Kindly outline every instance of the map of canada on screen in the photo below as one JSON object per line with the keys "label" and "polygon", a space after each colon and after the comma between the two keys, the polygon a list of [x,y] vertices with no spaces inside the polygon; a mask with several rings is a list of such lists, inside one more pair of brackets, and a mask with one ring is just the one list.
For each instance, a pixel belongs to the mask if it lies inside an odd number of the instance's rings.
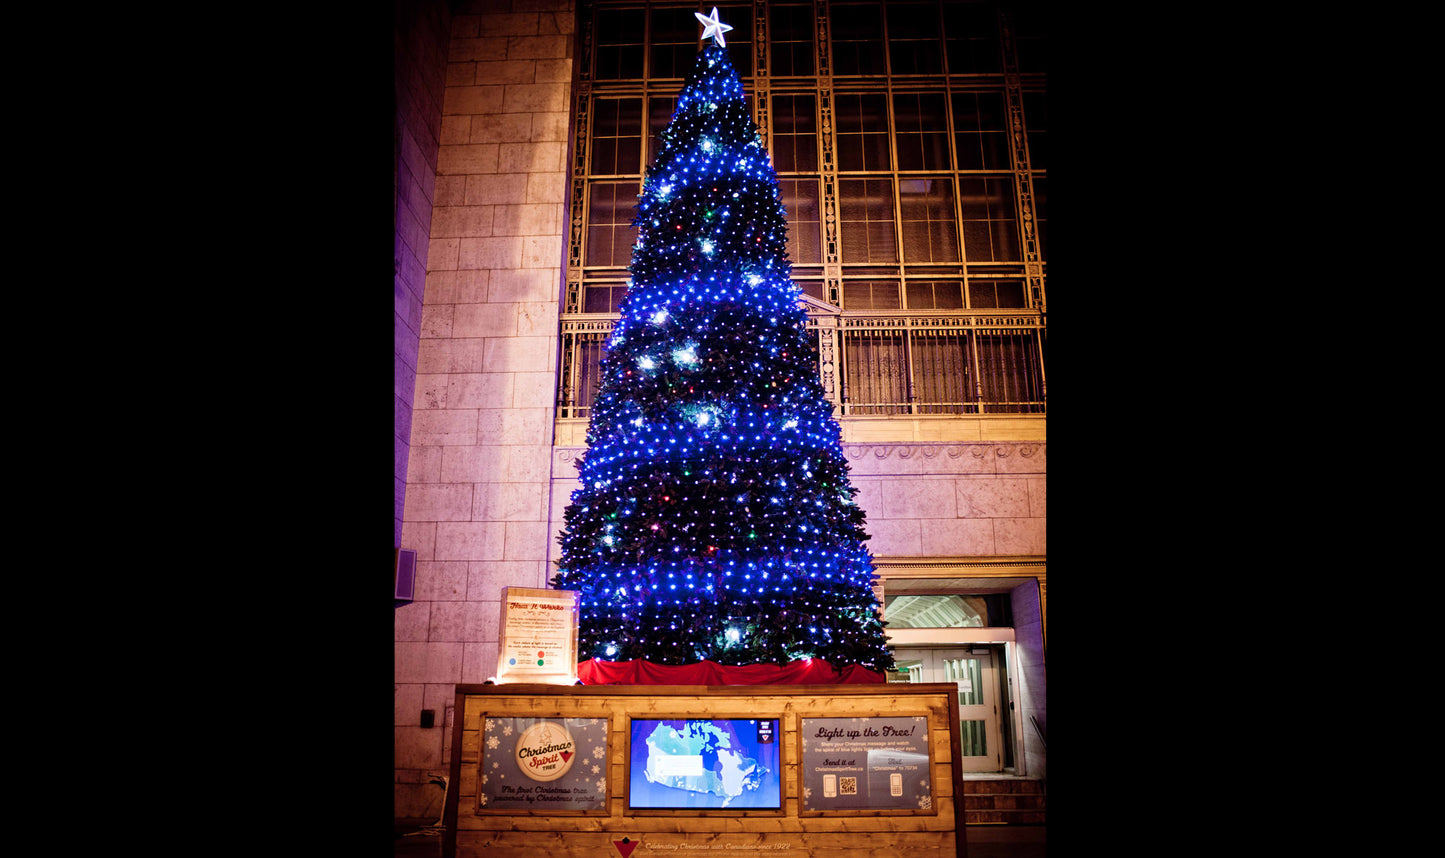
{"label": "map of canada on screen", "polygon": [[781,807],[778,719],[634,719],[631,723],[631,745],[629,803],[632,808],[759,808],[776,809]]}

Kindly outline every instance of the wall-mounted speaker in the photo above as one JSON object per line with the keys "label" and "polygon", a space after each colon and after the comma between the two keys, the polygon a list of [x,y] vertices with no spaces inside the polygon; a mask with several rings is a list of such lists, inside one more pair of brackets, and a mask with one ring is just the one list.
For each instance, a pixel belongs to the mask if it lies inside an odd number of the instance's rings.
{"label": "wall-mounted speaker", "polygon": [[411,602],[414,598],[416,558],[415,550],[396,549],[394,576],[394,599],[396,603]]}

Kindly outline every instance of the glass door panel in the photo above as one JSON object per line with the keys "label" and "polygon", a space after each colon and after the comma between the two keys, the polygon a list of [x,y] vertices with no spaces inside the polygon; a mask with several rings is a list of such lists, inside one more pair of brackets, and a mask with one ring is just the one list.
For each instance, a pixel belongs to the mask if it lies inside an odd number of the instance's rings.
{"label": "glass door panel", "polygon": [[958,738],[963,772],[994,772],[1002,770],[1002,751],[1000,737],[1000,701],[998,667],[993,652],[981,650],[975,652],[969,649],[900,649],[895,653],[899,668],[893,680],[914,683],[952,683],[957,685],[959,697],[960,730]]}

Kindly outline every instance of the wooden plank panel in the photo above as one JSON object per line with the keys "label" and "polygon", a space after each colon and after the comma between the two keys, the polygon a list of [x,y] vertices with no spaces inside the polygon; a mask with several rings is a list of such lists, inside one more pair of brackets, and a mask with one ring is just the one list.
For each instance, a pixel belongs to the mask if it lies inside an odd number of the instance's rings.
{"label": "wooden plank panel", "polygon": [[926,833],[899,832],[876,835],[864,841],[855,836],[837,834],[753,835],[586,832],[499,831],[466,835],[458,838],[457,856],[467,858],[503,854],[517,858],[595,858],[600,855],[620,855],[617,845],[625,838],[639,856],[705,854],[714,858],[755,858],[762,855],[816,856],[834,858],[873,858],[881,854],[907,855],[911,858],[955,858],[957,845],[953,836],[941,837]]}
{"label": "wooden plank panel", "polygon": [[703,835],[753,833],[794,834],[847,833],[852,835],[897,834],[912,832],[934,835],[954,831],[955,816],[950,805],[946,812],[933,816],[882,815],[860,811],[844,812],[832,817],[774,817],[770,818],[736,817],[723,818],[645,816],[630,817],[619,813],[603,816],[525,814],[501,815],[474,815],[458,821],[460,830],[477,832],[486,831],[577,832],[601,830]]}
{"label": "wooden plank panel", "polygon": [[[961,845],[954,835],[961,819],[953,801],[958,781],[952,732],[956,715],[956,688],[948,683],[927,686],[789,687],[505,686],[459,686],[460,729],[454,750],[456,808],[449,806],[444,853],[453,856],[496,854],[558,858],[622,854],[613,844],[626,836],[646,844],[636,857],[704,851],[713,858],[757,858],[784,850],[789,856],[827,858],[889,854],[959,858]],[[632,717],[695,717],[779,717],[783,812],[650,811],[644,815],[626,810],[628,723]],[[609,725],[606,767],[608,782],[607,815],[476,812],[484,717],[606,718]],[[921,813],[907,808],[799,813],[802,771],[800,731],[803,718],[926,717],[929,733],[933,806]]]}

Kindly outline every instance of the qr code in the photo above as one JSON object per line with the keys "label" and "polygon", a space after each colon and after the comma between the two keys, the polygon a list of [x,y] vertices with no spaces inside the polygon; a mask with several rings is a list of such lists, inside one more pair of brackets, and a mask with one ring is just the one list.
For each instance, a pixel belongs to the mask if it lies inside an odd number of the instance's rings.
{"label": "qr code", "polygon": [[840,777],[839,782],[840,787],[839,790],[842,795],[857,795],[857,777]]}

